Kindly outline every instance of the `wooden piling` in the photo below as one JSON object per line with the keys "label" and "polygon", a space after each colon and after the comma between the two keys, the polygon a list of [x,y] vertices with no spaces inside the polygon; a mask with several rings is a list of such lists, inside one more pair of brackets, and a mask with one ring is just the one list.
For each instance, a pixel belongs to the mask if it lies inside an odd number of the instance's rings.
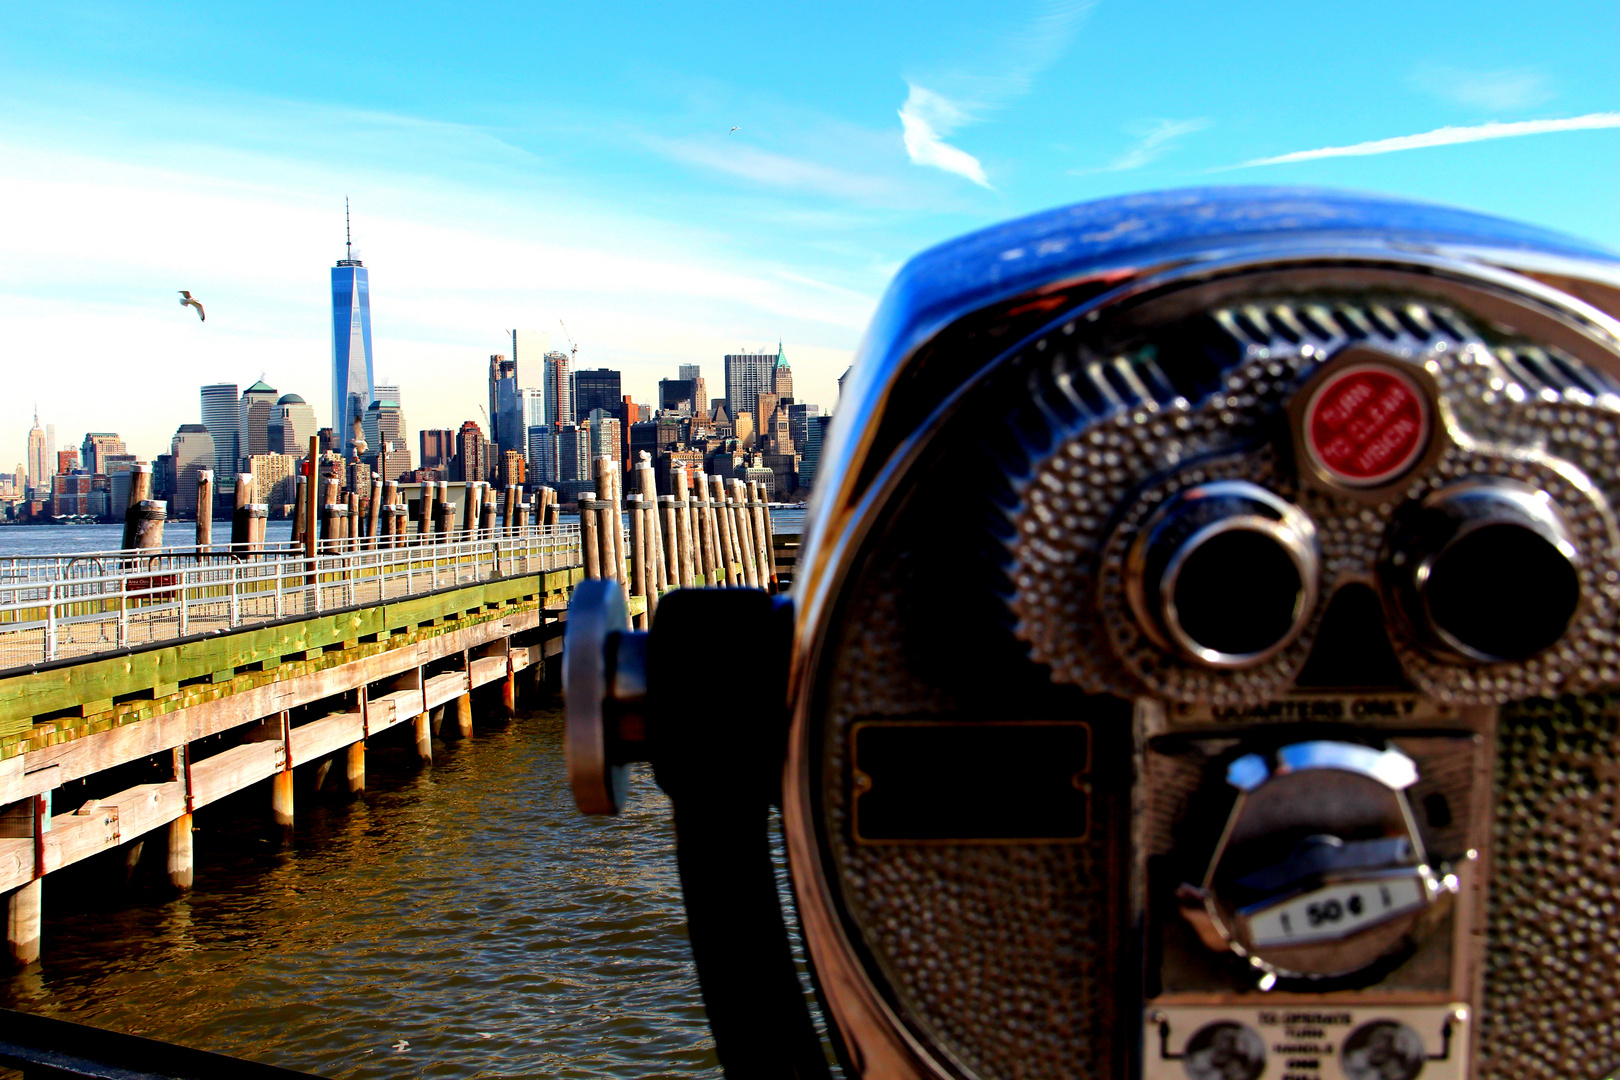
{"label": "wooden piling", "polygon": [[773,593],[782,590],[776,564],[776,553],[774,523],[767,500],[764,506],[763,518],[769,575],[770,588]]}
{"label": "wooden piling", "polygon": [[603,577],[624,583],[626,576],[624,553],[623,528],[618,487],[618,469],[611,457],[604,455],[598,459],[597,478],[600,491],[599,500],[603,505],[600,510],[599,532]]}
{"label": "wooden piling", "polygon": [[362,740],[348,745],[346,756],[346,776],[349,792],[354,795],[364,791],[366,780],[365,753],[366,743]]}
{"label": "wooden piling", "polygon": [[272,788],[271,795],[273,820],[275,824],[285,829],[290,829],[294,822],[294,802],[293,771],[289,766],[271,777]]}
{"label": "wooden piling", "polygon": [[740,552],[736,530],[723,478],[716,475],[710,477],[710,500],[713,514],[716,519],[723,561],[722,574],[723,583],[729,586],[738,586],[742,584]]}
{"label": "wooden piling", "polygon": [[547,487],[541,489],[545,497],[542,506],[542,519],[541,523],[543,527],[554,527],[560,524],[560,518],[561,506],[559,493],[554,489]]}
{"label": "wooden piling", "polygon": [[250,522],[254,479],[251,473],[238,473],[235,480],[234,501],[231,523],[231,551],[233,556],[240,557],[247,551],[250,540],[251,527]]}
{"label": "wooden piling", "polygon": [[516,673],[509,667],[501,684],[502,706],[506,716],[510,718],[516,716],[516,694],[517,690]]}
{"label": "wooden piling", "polygon": [[480,539],[494,539],[497,535],[497,509],[493,497],[493,491],[485,492],[487,497],[480,509]]}
{"label": "wooden piling", "polygon": [[126,513],[122,544],[123,550],[129,550],[138,546],[135,541],[135,534],[138,523],[138,516],[134,513],[142,502],[152,499],[153,465],[148,462],[135,462],[131,468],[129,497],[126,506]]}
{"label": "wooden piling", "polygon": [[510,483],[503,493],[502,516],[501,525],[506,536],[510,537],[515,535],[518,500],[519,491],[516,485]]}
{"label": "wooden piling", "polygon": [[15,967],[26,967],[39,959],[40,953],[42,898],[42,879],[37,877],[12,892],[8,899],[8,949],[11,962]]}
{"label": "wooden piling", "polygon": [[425,542],[436,529],[435,507],[437,488],[437,482],[431,480],[423,481],[421,495],[418,506],[418,542]]}
{"label": "wooden piling", "polygon": [[759,588],[759,581],[757,565],[757,546],[755,542],[746,484],[742,480],[734,478],[731,482],[731,500],[734,518],[737,524],[742,557],[744,583],[748,588]]}
{"label": "wooden piling", "polygon": [[304,555],[309,564],[309,585],[316,585],[315,562],[318,550],[318,520],[319,506],[318,459],[319,436],[310,436],[308,457],[309,477],[304,489],[306,504],[304,511],[305,530],[303,538]]}
{"label": "wooden piling", "polygon": [[166,871],[169,884],[176,890],[183,891],[191,888],[194,881],[194,852],[193,815],[185,812],[169,824],[167,830]]}
{"label": "wooden piling", "polygon": [[[359,492],[350,491],[346,498],[346,512],[344,518],[345,528],[344,535],[345,539],[352,539],[358,541],[362,531],[365,519],[362,515]],[[351,551],[358,550],[358,543],[345,544],[346,549]]]}
{"label": "wooden piling", "polygon": [[450,540],[455,529],[457,510],[457,504],[449,501],[438,501],[434,507],[435,517],[433,541],[438,542]]}
{"label": "wooden piling", "polygon": [[131,548],[141,550],[162,548],[163,536],[167,513],[167,502],[159,500],[143,499],[127,513],[126,528],[133,521],[134,527]]}
{"label": "wooden piling", "polygon": [[718,567],[720,558],[718,538],[711,527],[707,476],[699,470],[695,477],[694,495],[691,500],[691,524],[695,531],[693,556],[697,564],[695,569],[701,572],[700,585],[713,586],[720,584]]}
{"label": "wooden piling", "polygon": [[767,536],[767,524],[768,512],[763,485],[757,481],[749,481],[746,485],[756,560],[756,568],[759,586],[771,590],[773,576],[771,570],[772,557]]}
{"label": "wooden piling", "polygon": [[[647,590],[648,568],[646,553],[649,539],[646,532],[641,495],[632,493],[626,496],[626,506],[628,511],[630,531],[630,548],[631,560],[629,590],[631,596],[647,597],[649,609],[652,602]],[[633,617],[635,628],[639,630],[647,629],[648,616],[645,611]]]}
{"label": "wooden piling", "polygon": [[674,547],[676,552],[677,579],[679,587],[691,587],[697,584],[697,572],[702,569],[707,584],[707,567],[701,565],[704,560],[694,551],[693,508],[688,485],[688,475],[684,461],[676,464],[672,477],[673,501],[672,509],[675,515]]}
{"label": "wooden piling", "polygon": [[598,534],[599,532],[595,492],[583,492],[578,495],[578,502],[580,522],[580,537],[585,576],[588,580],[602,578],[602,572]]}
{"label": "wooden piling", "polygon": [[456,698],[454,703],[458,734],[464,738],[470,738],[474,735],[471,697],[470,693],[464,693]]}
{"label": "wooden piling", "polygon": [[429,715],[425,712],[417,715],[413,720],[414,733],[416,749],[420,762],[425,765],[431,765],[433,760],[432,745],[432,739]]}
{"label": "wooden piling", "polygon": [[383,512],[385,516],[382,523],[382,541],[377,546],[391,548],[399,546],[403,516],[399,509],[399,485],[397,480],[388,480],[383,483],[382,490]]}
{"label": "wooden piling", "polygon": [[379,542],[379,527],[384,499],[384,483],[380,473],[372,473],[371,503],[369,508],[366,549],[375,550],[382,546]]}
{"label": "wooden piling", "polygon": [[665,559],[662,540],[662,517],[659,506],[655,474],[649,453],[642,451],[636,467],[637,476],[642,505],[644,543],[646,547],[648,612],[649,620],[655,612],[658,597],[670,587],[665,571]]}
{"label": "wooden piling", "polygon": [[196,543],[200,554],[205,551],[212,545],[213,470],[205,469],[199,471],[197,481],[196,524]]}

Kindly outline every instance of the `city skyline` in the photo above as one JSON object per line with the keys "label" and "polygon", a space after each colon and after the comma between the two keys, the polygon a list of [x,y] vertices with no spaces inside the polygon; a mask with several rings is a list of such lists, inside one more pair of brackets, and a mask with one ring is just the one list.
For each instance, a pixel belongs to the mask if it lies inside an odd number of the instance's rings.
{"label": "city skyline", "polygon": [[[541,327],[562,347],[560,318],[580,346],[579,365],[622,370],[627,391],[650,401],[669,363],[704,363],[786,338],[801,395],[827,403],[881,292],[904,259],[954,235],[1048,207],[1132,191],[1226,183],[1330,185],[1453,203],[1620,244],[1620,205],[1611,196],[1620,129],[1596,126],[1620,107],[1620,76],[1609,55],[1620,9],[1590,2],[1531,6],[1488,0],[1460,21],[1448,4],[1369,2],[1335,25],[1337,46],[1365,61],[1323,69],[1320,38],[1246,0],[1232,11],[1176,0],[1159,6],[1031,0],[999,5],[950,0],[919,20],[880,5],[819,22],[780,9],[674,14],[634,3],[625,20],[603,20],[587,10],[502,12],[501,34],[515,50],[566,50],[569,79],[536,64],[494,75],[481,41],[451,13],[407,4],[382,20],[362,2],[322,14],[329,31],[311,39],[307,11],[223,4],[178,38],[157,20],[126,19],[104,34],[105,10],[71,1],[12,13],[0,68],[0,190],[22,213],[0,239],[7,354],[25,358],[0,409],[0,432],[26,433],[34,402],[64,430],[110,427],[43,359],[67,354],[93,385],[138,370],[121,394],[140,417],[182,388],[257,375],[325,404],[331,333],[328,287],[309,272],[341,256],[339,202],[350,194],[373,286],[376,361],[405,386],[424,386],[440,367],[511,351],[506,327]],[[413,424],[459,424],[486,395],[477,369],[410,409]],[[144,455],[163,445],[173,428],[130,424],[124,437]],[[765,84],[734,59],[741,47],[769,52],[775,76]],[[1230,56],[1269,56],[1266,78],[1230,78]],[[207,323],[174,302],[180,288],[207,304]],[[1145,50],[1163,78],[1137,78]]]}

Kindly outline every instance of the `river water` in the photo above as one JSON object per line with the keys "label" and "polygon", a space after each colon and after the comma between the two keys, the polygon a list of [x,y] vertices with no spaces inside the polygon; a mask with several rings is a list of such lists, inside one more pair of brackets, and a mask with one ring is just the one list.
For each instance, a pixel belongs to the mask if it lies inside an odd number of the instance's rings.
{"label": "river water", "polygon": [[[95,525],[0,526],[0,557],[22,555],[33,556],[116,550],[122,543],[122,524]],[[802,531],[806,511],[799,508],[771,509],[773,529],[777,535],[796,534]],[[194,524],[176,521],[166,524],[165,541],[170,546],[185,546],[194,538]],[[286,520],[273,520],[266,523],[266,541],[285,542],[290,540],[292,523]],[[222,542],[229,539],[230,522],[215,521],[214,536]],[[577,514],[563,514],[561,520],[566,523],[577,522]]]}
{"label": "river water", "polygon": [[475,739],[438,741],[431,768],[417,766],[406,725],[374,738],[368,753],[368,792],[359,799],[310,791],[311,778],[301,773],[295,831],[287,844],[265,826],[269,792],[262,785],[197,813],[195,888],[183,898],[166,895],[160,851],[147,852],[130,883],[117,854],[46,877],[43,962],[0,985],[0,1004],[336,1077],[699,1077],[719,1075],[689,956],[666,801],[646,773],[636,776],[629,806],[618,819],[586,819],[575,811],[566,784],[559,711],[548,709],[480,727]]}
{"label": "river water", "polygon": [[[417,764],[407,724],[373,738],[368,749],[368,791],[360,799],[313,789],[309,770],[300,770],[295,830],[287,843],[267,825],[269,793],[263,784],[197,812],[195,889],[181,898],[168,893],[156,843],[129,873],[121,853],[110,853],[46,877],[43,962],[20,974],[0,978],[0,1004],[334,1077],[702,1077],[719,1075],[690,960],[666,801],[647,773],[637,773],[629,806],[617,819],[587,819],[576,813],[566,784],[559,709],[543,708],[506,721],[479,716],[476,738],[437,740],[431,768]],[[0,555],[115,549],[120,525],[0,528]],[[778,511],[778,531],[798,531],[803,511]],[[269,539],[282,538],[288,523],[270,522]]]}

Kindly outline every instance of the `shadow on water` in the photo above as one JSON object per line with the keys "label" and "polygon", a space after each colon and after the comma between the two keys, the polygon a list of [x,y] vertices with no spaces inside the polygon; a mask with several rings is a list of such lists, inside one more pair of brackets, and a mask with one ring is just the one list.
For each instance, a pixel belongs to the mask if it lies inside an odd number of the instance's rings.
{"label": "shadow on water", "polygon": [[[690,960],[665,798],[647,776],[637,777],[627,812],[617,819],[584,819],[575,812],[566,784],[559,712],[547,709],[479,730],[476,739],[436,742],[434,767],[420,770],[407,743],[409,724],[374,739],[368,753],[368,793],[358,800],[315,791],[301,769],[295,832],[286,846],[265,829],[269,793],[263,785],[198,813],[196,888],[182,899],[163,892],[161,851],[147,851],[130,885],[117,853],[46,879],[44,962],[0,985],[0,1004],[341,1078],[416,1076],[449,1077],[718,1076]],[[342,785],[341,756],[327,787]]]}

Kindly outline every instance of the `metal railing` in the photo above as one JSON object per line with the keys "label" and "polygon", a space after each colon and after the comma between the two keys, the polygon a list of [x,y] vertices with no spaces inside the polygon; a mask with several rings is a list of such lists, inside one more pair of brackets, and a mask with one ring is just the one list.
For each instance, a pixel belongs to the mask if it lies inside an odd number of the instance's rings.
{"label": "metal railing", "polygon": [[441,542],[415,535],[378,538],[379,547],[370,547],[373,538],[324,539],[313,561],[298,546],[279,544],[150,549],[0,558],[0,668],[78,656],[359,605],[375,605],[452,586],[582,565],[578,524],[454,532]]}

